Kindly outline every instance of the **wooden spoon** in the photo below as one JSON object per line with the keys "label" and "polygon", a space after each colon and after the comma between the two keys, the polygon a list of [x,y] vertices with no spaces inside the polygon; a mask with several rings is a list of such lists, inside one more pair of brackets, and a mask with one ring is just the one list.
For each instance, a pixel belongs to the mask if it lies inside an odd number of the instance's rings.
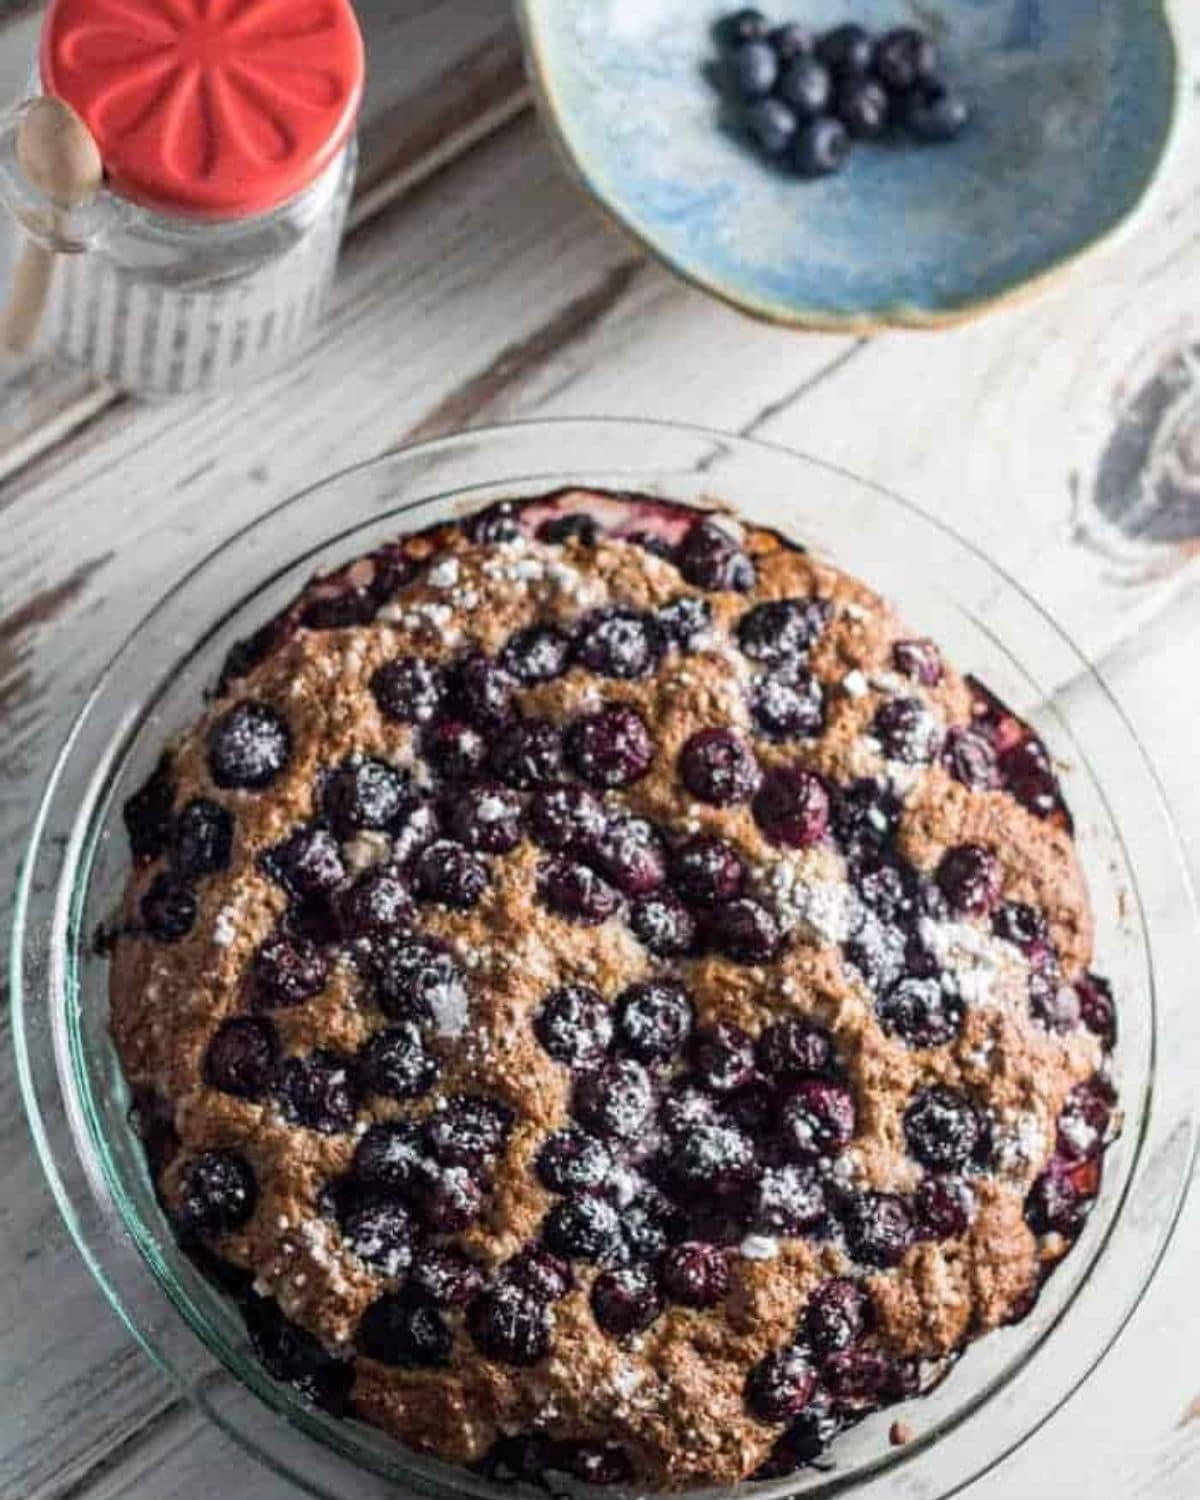
{"label": "wooden spoon", "polygon": [[[31,104],[19,126],[16,145],[18,163],[28,182],[54,205],[52,228],[58,232],[69,210],[89,201],[100,188],[104,168],[94,139],[80,116],[64,101],[45,95]],[[0,317],[0,345],[15,353],[29,349],[45,306],[53,268],[54,251],[30,239],[26,245],[16,267],[8,301]]]}

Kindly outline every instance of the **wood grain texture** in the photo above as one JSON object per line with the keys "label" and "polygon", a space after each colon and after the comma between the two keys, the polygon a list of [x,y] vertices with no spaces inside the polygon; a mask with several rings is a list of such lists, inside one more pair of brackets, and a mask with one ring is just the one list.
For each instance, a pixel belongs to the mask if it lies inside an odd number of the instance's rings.
{"label": "wood grain texture", "polygon": [[[1200,341],[1194,258],[1200,233],[1200,115],[1194,102],[1172,176],[1160,186],[1148,227],[1047,298],[948,335],[858,339],[780,334],[703,300],[636,256],[570,188],[531,121],[514,123],[365,223],[351,240],[320,346],[256,390],[200,408],[103,406],[66,442],[59,431],[0,491],[0,895],[7,906],[8,882],[47,763],[89,683],[147,606],[223,535],[315,478],[417,434],[519,415],[646,414],[736,429],[801,448],[894,487],[961,529],[1043,599],[1109,677],[1145,733],[1188,829],[1200,828],[1200,798],[1192,768],[1200,601],[1192,537],[1137,522],[1139,494],[1163,495],[1187,465],[1187,390],[1172,373]],[[6,1059],[0,1070],[0,1495],[40,1500],[202,1500],[221,1492],[246,1500],[288,1500],[296,1492],[255,1469],[174,1399],[102,1305],[40,1185]],[[1200,1388],[1200,1362],[1163,1359],[1163,1348],[1196,1347],[1200,1316],[1191,1286],[1200,1238],[1196,1204],[1141,1315],[1084,1394],[994,1477],[971,1488],[971,1500],[1193,1500],[1200,1491],[1200,1422],[1178,1423]],[[499,79],[505,43],[458,23],[472,67]],[[415,26],[465,11],[448,1],[408,7]],[[1200,48],[1200,13],[1181,13],[1187,46]],[[1170,383],[1171,400],[1145,401],[1156,378]],[[436,111],[441,92],[425,82],[426,108]],[[485,11],[503,37],[502,5]],[[370,191],[389,197],[387,174]],[[402,145],[391,170],[407,172]]]}

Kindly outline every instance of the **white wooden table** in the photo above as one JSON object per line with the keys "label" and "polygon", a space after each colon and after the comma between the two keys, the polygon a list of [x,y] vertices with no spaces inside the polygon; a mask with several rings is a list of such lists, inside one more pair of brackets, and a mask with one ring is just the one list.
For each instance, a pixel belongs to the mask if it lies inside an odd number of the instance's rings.
{"label": "white wooden table", "polygon": [[[683,288],[608,228],[566,180],[530,112],[507,0],[361,0],[373,66],[360,197],[331,315],[313,351],[251,394],[199,407],[144,407],[70,373],[39,367],[9,375],[0,416],[0,912],[9,909],[13,872],[50,758],[95,672],[148,605],[227,532],[323,474],[413,437],[516,415],[643,414],[693,421],[790,444],[896,488],[967,533],[1046,603],[1117,693],[1152,751],[1195,861],[1200,851],[1200,778],[1195,774],[1200,606],[1200,95],[1190,78],[1180,149],[1138,232],[1042,299],[951,333],[863,338],[787,334],[753,324]],[[0,1056],[0,1496],[5,1500],[291,1500],[296,1492],[248,1462],[183,1404],[116,1323],[76,1254],[39,1175],[6,1048]],[[1200,1200],[1195,1194],[1168,1259],[1144,1305],[1101,1369],[1054,1420],[992,1476],[970,1488],[968,1500],[1195,1500],[1200,1496]],[[0,30],[0,89],[19,81],[37,18],[27,13]],[[1200,4],[1177,0],[1185,63],[1200,65]]]}

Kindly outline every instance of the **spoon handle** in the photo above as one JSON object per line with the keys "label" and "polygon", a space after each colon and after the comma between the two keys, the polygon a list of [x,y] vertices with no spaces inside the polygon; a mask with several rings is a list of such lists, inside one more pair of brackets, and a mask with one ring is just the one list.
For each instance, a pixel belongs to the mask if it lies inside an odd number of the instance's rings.
{"label": "spoon handle", "polygon": [[32,344],[45,304],[53,271],[54,255],[50,250],[29,240],[25,246],[15,268],[9,298],[0,316],[0,345],[14,353],[25,353]]}

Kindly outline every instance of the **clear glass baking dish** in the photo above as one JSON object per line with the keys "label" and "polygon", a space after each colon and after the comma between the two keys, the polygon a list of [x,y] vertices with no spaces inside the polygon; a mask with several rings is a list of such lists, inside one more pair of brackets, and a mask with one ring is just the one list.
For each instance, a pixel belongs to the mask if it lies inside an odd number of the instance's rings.
{"label": "clear glass baking dish", "polygon": [[[291,599],[312,573],[352,559],[384,541],[498,499],[580,485],[648,493],[700,504],[722,500],[865,578],[1037,728],[1060,762],[1095,906],[1099,969],[1111,976],[1122,1007],[1117,1059],[1125,1128],[1107,1158],[1104,1188],[1083,1235],[1025,1320],[972,1346],[933,1394],[869,1419],[835,1443],[832,1468],[746,1486],[757,1497],[947,1497],[990,1468],[1050,1418],[1098,1364],[1140,1302],[1174,1229],[1191,1174],[1196,1142],[1200,1009],[1194,1003],[1197,919],[1178,837],[1138,738],[1100,680],[1044,611],[965,540],[897,496],[807,457],[698,429],[629,421],[571,420],[483,429],[401,450],[332,477],[246,526],[184,578],[122,645],[73,726],[49,780],[21,875],[12,941],[12,1002],[19,1072],[32,1130],[47,1177],[82,1254],[125,1325],[197,1405],[249,1451],[317,1496],[374,1500],[403,1489],[485,1499],[512,1491],[467,1472],[411,1455],[376,1430],[327,1416],[272,1379],[252,1356],[237,1312],[177,1249],[154,1197],[107,1028],[107,967],[92,934],[115,907],[128,865],[119,808],[152,767],[163,738],[194,717],[230,646]],[[904,1448],[889,1447],[888,1426],[901,1417],[916,1435]]]}

